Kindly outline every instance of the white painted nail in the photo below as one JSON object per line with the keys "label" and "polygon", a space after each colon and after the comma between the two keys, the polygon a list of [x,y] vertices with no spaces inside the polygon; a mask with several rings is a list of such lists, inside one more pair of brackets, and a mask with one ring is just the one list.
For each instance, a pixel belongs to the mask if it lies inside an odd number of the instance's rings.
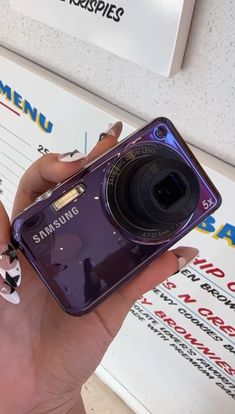
{"label": "white painted nail", "polygon": [[108,125],[107,132],[109,132],[115,124],[113,123],[109,123]]}
{"label": "white painted nail", "polygon": [[58,158],[58,160],[62,162],[67,162],[67,163],[76,161],[81,160],[86,158],[86,155],[82,153],[77,150],[72,151],[74,152],[70,152],[60,155]]}
{"label": "white painted nail", "polygon": [[9,244],[1,244],[0,247],[0,273],[3,278],[7,283],[7,284],[13,288],[19,287],[19,286],[21,282],[21,270],[20,266],[15,249],[14,248],[14,247]]}
{"label": "white painted nail", "polygon": [[179,269],[181,269],[185,267],[187,263],[186,259],[183,257],[179,257],[178,260],[179,265]]}
{"label": "white painted nail", "polygon": [[195,260],[195,259],[199,254],[199,250],[195,248],[191,247],[179,247],[170,251],[173,253],[174,253],[178,260],[178,264],[179,264],[178,270],[182,270],[183,269]]}
{"label": "white painted nail", "polygon": [[6,293],[0,292],[0,296],[1,296],[7,301],[13,304],[19,304],[20,302],[20,298],[17,292],[16,291],[12,291],[14,292],[10,294],[8,293]]}
{"label": "white painted nail", "polygon": [[105,136],[110,135],[118,139],[119,136],[122,130],[122,123],[123,122],[119,121],[113,124],[109,124],[108,130],[107,131],[100,134],[99,141],[101,141]]}
{"label": "white painted nail", "polygon": [[1,286],[0,291],[0,293],[3,294],[11,294],[11,292],[12,288],[8,285],[5,283]]}
{"label": "white painted nail", "polygon": [[106,132],[106,135],[111,135],[115,137],[116,136],[115,129],[113,129],[113,128],[115,124],[109,124],[109,126]]}

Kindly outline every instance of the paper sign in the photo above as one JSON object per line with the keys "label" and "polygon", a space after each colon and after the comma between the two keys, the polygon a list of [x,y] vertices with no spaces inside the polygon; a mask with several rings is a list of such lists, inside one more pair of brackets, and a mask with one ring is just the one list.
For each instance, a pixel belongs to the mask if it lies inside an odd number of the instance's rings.
{"label": "paper sign", "polygon": [[166,76],[170,76],[180,70],[194,7],[195,0],[115,0],[111,2],[104,0],[42,0],[34,2],[30,0],[10,0],[10,5],[17,11],[88,42],[90,42],[115,54]]}
{"label": "paper sign", "polygon": [[235,276],[234,272],[235,256],[235,214],[231,204],[231,194],[235,194],[235,182],[207,168],[209,174],[222,194],[223,203],[220,209],[177,244],[183,246],[194,246],[200,249],[200,256],[185,269],[145,295],[133,307],[114,343],[110,347],[98,369],[98,373],[105,382],[126,401],[136,414],[182,414],[180,413],[201,414],[234,414],[235,410]]}

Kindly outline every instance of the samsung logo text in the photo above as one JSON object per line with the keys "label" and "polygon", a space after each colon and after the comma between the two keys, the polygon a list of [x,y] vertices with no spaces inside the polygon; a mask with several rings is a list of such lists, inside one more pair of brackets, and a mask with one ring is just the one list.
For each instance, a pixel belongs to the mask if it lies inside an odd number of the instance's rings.
{"label": "samsung logo text", "polygon": [[60,228],[80,213],[76,207],[72,207],[72,208],[56,219],[51,223],[46,226],[36,234],[32,236],[34,241],[37,244],[44,240],[48,237],[52,235],[56,230]]}

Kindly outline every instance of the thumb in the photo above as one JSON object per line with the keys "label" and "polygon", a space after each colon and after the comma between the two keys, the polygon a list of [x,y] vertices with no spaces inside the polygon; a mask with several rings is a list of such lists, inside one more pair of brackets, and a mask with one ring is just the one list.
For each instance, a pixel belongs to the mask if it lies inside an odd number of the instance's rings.
{"label": "thumb", "polygon": [[199,252],[197,248],[182,246],[167,252],[162,255],[124,286],[118,291],[114,293],[94,311],[99,315],[111,337],[115,336],[128,312],[134,303],[138,299],[147,292],[160,284],[170,276],[178,272],[195,259]]}

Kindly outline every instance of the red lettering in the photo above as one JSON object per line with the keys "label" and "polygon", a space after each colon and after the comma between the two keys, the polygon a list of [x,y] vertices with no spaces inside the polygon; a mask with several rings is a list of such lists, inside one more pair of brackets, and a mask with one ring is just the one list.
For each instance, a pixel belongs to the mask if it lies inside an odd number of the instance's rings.
{"label": "red lettering", "polygon": [[201,315],[204,316],[212,315],[214,313],[210,310],[205,308],[199,308],[198,310]]}
{"label": "red lettering", "polygon": [[209,263],[205,264],[201,266],[200,265],[200,269],[204,269],[208,268],[213,267],[213,264],[212,263]]}
{"label": "red lettering", "polygon": [[223,325],[225,326],[221,326],[220,329],[229,335],[229,337],[234,337],[235,335],[235,328],[233,326],[227,325]]}
{"label": "red lettering", "polygon": [[[214,316],[212,311],[208,309],[204,308],[201,308],[198,310],[201,315],[207,317],[207,320],[212,321],[212,322],[215,326],[219,326],[224,324],[224,321],[220,318],[216,316]],[[211,315],[213,316],[210,316]]]}
{"label": "red lettering", "polygon": [[199,345],[198,348],[200,350],[204,353],[202,354],[209,356],[210,359],[215,359],[213,360],[219,359],[221,358],[217,357],[215,353],[210,351],[209,348],[208,348],[204,345]]}
{"label": "red lettering", "polygon": [[189,294],[182,294],[177,296],[180,298],[183,298],[185,303],[192,303],[197,302],[194,298],[193,300]]}
{"label": "red lettering", "polygon": [[196,258],[193,263],[194,265],[198,265],[204,263],[206,263],[206,261],[207,260],[203,259]]}
{"label": "red lettering", "polygon": [[148,305],[153,305],[153,303],[149,301],[148,300],[148,299],[142,296],[141,299],[141,304]]}
{"label": "red lettering", "polygon": [[189,333],[185,335],[185,339],[189,340],[193,346],[194,345],[199,346],[199,345],[203,346],[203,344],[198,342],[196,338],[192,337],[193,336]]}
{"label": "red lettering", "polygon": [[212,322],[215,326],[219,326],[221,329],[221,325],[225,324],[224,323],[223,319],[219,318],[221,317],[214,316],[210,316],[212,317],[208,317],[207,319]]}
{"label": "red lettering", "polygon": [[204,271],[208,274],[211,274],[216,277],[221,278],[225,277],[225,273],[220,269],[216,267],[211,263],[208,263],[206,259],[202,259],[196,258],[193,263],[195,265],[199,266],[201,270],[208,269],[208,270]]}
{"label": "red lettering", "polygon": [[167,281],[163,283],[163,285],[166,289],[170,290],[176,288],[176,284],[174,282],[170,281]]}
{"label": "red lettering", "polygon": [[[200,342],[183,328],[183,327],[178,326],[174,320],[166,316],[166,315],[163,311],[157,310],[156,309],[155,314],[162,319],[167,324],[171,327],[174,327],[175,331],[180,334],[194,346],[199,350],[202,351],[203,355],[207,356],[212,360],[219,366],[223,368],[225,372],[232,376],[233,375],[235,375],[235,369],[232,368],[229,364],[224,361],[202,343]],[[212,319],[217,321],[217,317],[213,317],[213,313],[211,310],[204,308],[200,308],[199,311],[203,316],[211,318],[212,317]],[[233,328],[228,326],[226,327],[223,328]],[[219,317],[218,320],[220,319]]]}
{"label": "red lettering", "polygon": [[153,312],[158,316],[158,317],[164,319],[162,318],[166,317],[166,315],[163,311],[157,310]]}
{"label": "red lettering", "polygon": [[179,326],[176,326],[175,329],[176,332],[183,335],[186,334],[186,330],[183,328]]}
{"label": "red lettering", "polygon": [[165,318],[167,319],[164,319],[165,324],[166,323],[171,327],[175,327],[176,323],[173,319],[169,318]]}
{"label": "red lettering", "polygon": [[227,285],[228,288],[233,292],[235,292],[235,282],[229,282]]}
{"label": "red lettering", "polygon": [[221,269],[217,268],[212,268],[214,269],[207,270],[206,273],[209,274],[213,274],[211,275],[215,276],[219,278],[221,278],[225,277],[225,274]]}
{"label": "red lettering", "polygon": [[225,323],[223,319],[219,317],[214,315],[212,311],[206,308],[199,308],[198,311],[202,316],[206,317],[207,320],[212,322],[213,324],[214,325],[219,327],[220,329],[221,330],[227,334],[229,335],[227,336],[234,337],[235,335],[235,327],[234,327],[230,325],[225,325]]}
{"label": "red lettering", "polygon": [[229,364],[224,361],[215,361],[216,364],[225,370],[225,372],[226,372],[230,375],[234,375],[235,373],[235,369],[232,368]]}

